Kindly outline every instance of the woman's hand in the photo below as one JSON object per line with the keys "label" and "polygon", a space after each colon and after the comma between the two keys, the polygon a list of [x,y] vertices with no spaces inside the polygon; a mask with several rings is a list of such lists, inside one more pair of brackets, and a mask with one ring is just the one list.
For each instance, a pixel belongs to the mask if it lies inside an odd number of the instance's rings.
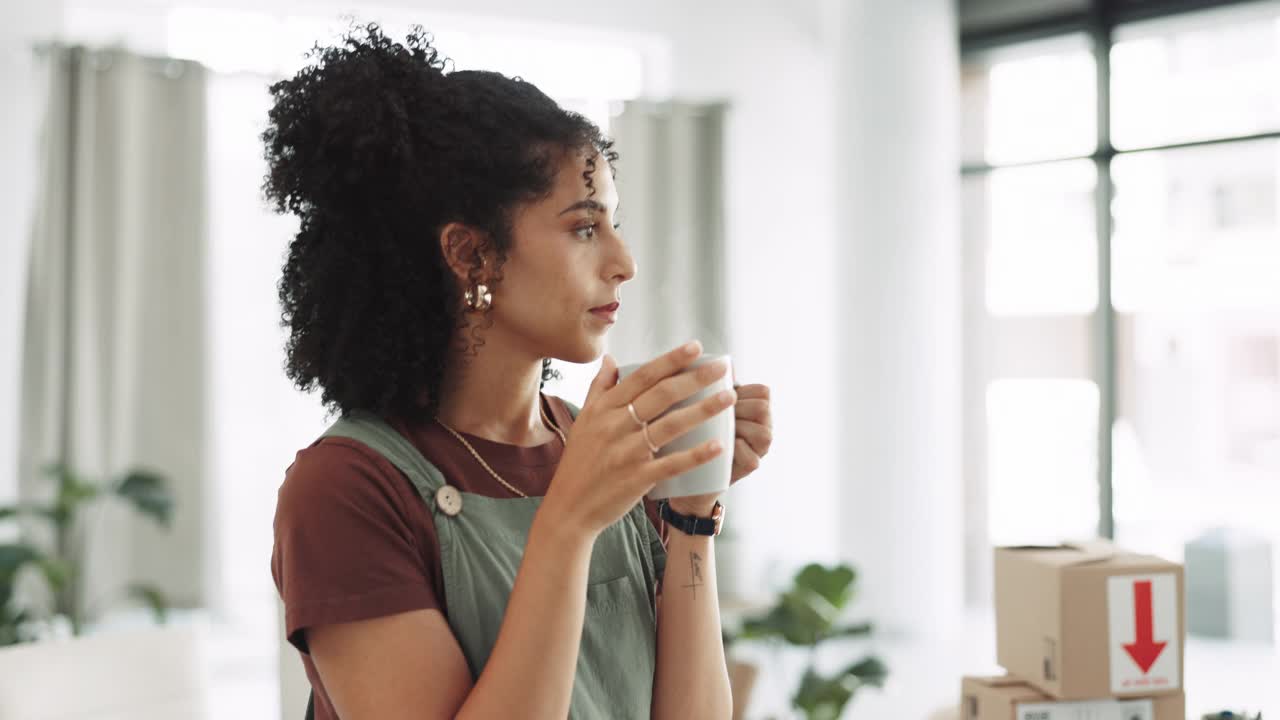
{"label": "woman's hand", "polygon": [[706,463],[728,450],[713,440],[689,449],[655,459],[640,427],[627,406],[631,404],[640,420],[648,422],[648,436],[659,449],[736,403],[736,392],[717,393],[697,403],[667,413],[669,409],[722,378],[728,370],[723,363],[711,363],[689,370],[689,366],[701,355],[701,346],[695,343],[667,353],[647,363],[618,383],[618,369],[611,356],[605,354],[600,371],[591,384],[588,396],[568,435],[566,449],[541,507],[556,515],[569,527],[581,529],[593,538],[628,512],[654,485]]}
{"label": "woman's hand", "polygon": [[[772,440],[772,425],[770,399],[770,388],[761,384],[735,385],[738,397],[735,407],[735,444],[731,476],[731,485],[758,469],[764,456],[768,453]],[[676,512],[702,517],[708,517],[721,493],[672,498],[667,501]]]}
{"label": "woman's hand", "polygon": [[769,386],[760,384],[736,386],[738,397],[735,407],[735,446],[732,466],[731,485],[759,468],[762,458],[766,456],[770,448],[772,440],[772,424]]}

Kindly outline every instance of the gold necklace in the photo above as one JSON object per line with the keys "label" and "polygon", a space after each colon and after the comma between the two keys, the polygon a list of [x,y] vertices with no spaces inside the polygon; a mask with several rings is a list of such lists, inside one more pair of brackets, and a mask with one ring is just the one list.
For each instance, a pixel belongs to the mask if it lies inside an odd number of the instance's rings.
{"label": "gold necklace", "polygon": [[[466,439],[461,436],[458,432],[442,421],[437,416],[436,421],[462,443],[475,459],[501,484],[514,493],[527,499],[528,495],[506,481],[490,467]],[[548,417],[540,399],[539,404],[540,413],[543,420],[560,438],[563,446],[567,447],[567,442],[564,434]]]}

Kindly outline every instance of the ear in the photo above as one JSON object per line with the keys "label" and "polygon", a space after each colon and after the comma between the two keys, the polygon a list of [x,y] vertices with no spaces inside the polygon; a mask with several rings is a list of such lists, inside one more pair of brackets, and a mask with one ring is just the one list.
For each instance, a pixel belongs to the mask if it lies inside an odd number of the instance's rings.
{"label": "ear", "polygon": [[488,257],[490,246],[484,234],[472,227],[456,222],[450,222],[442,228],[439,238],[443,258],[459,283],[466,287],[471,283],[472,273],[479,267],[481,278],[488,277],[494,265],[493,257]]}

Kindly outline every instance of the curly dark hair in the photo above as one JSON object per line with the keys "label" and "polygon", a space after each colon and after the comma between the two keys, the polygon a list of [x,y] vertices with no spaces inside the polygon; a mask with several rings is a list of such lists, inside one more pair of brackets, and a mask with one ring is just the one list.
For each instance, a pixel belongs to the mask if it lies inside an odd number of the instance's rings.
{"label": "curly dark hair", "polygon": [[[591,195],[595,156],[605,158],[612,174],[617,154],[594,122],[561,107],[531,83],[494,72],[451,70],[422,28],[414,25],[403,44],[388,39],[376,24],[349,27],[335,46],[316,46],[307,54],[309,64],[292,77],[270,86],[273,102],[263,139],[268,167],[262,190],[276,211],[297,214],[301,224],[290,244],[278,286],[282,326],[288,328],[285,371],[298,389],[309,392],[320,386],[326,409],[343,414],[359,409],[423,422],[436,414],[449,349],[457,331],[469,325],[462,311],[462,291],[443,255],[438,236],[447,223],[460,222],[479,231],[472,282],[479,277],[481,252],[490,251],[498,262],[491,284],[498,282],[512,239],[513,210],[520,204],[548,197],[563,161],[576,151],[589,158],[583,177]],[[544,358],[542,382],[556,376]],[[473,329],[471,355],[483,344]]]}

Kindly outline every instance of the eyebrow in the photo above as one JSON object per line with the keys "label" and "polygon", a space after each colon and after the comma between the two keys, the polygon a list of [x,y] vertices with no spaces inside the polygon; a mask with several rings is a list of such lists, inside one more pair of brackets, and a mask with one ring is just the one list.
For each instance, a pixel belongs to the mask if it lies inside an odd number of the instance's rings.
{"label": "eyebrow", "polygon": [[560,216],[574,211],[584,209],[592,211],[606,211],[605,206],[593,199],[586,199],[573,204],[559,213]]}

